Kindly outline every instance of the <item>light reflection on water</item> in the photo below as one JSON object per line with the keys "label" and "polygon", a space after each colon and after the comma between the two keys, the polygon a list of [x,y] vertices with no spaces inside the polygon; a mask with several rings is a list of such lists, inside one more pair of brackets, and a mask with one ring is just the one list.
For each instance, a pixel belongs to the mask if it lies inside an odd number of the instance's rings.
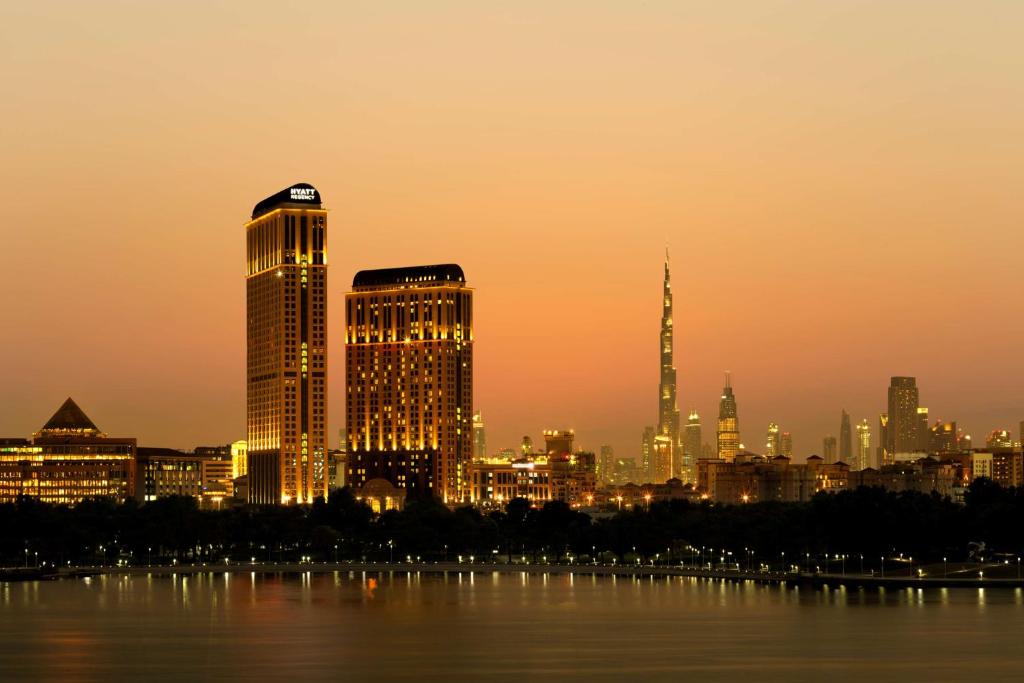
{"label": "light reflection on water", "polygon": [[181,680],[227,678],[331,680],[558,680],[562,681],[675,680],[688,676],[717,681],[755,675],[761,681],[819,680],[827,675],[832,681],[958,679],[1018,680],[1024,657],[1018,634],[1024,629],[1024,596],[1020,589],[902,589],[776,586],[681,577],[639,578],[481,572],[456,574],[338,572],[323,574],[304,573],[293,575],[110,576],[45,583],[0,584],[0,678],[81,681],[101,679]]}

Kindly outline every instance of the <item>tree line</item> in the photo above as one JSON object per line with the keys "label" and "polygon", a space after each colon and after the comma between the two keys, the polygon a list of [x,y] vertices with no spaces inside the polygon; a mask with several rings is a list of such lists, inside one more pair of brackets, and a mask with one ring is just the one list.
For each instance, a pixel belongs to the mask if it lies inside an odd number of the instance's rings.
{"label": "tree line", "polygon": [[985,543],[990,550],[1019,555],[1024,548],[1024,489],[1003,487],[981,478],[970,485],[961,504],[933,494],[865,488],[817,496],[805,503],[768,502],[739,505],[671,501],[620,511],[609,510],[592,516],[555,501],[536,508],[523,498],[510,501],[502,511],[484,513],[473,507],[448,508],[434,499],[409,500],[403,510],[375,515],[346,488],[308,506],[241,507],[202,511],[192,497],[170,497],[146,503],[88,500],[72,507],[45,504],[28,498],[0,506],[0,566],[46,565],[144,564],[240,561],[244,562],[343,561],[519,561],[690,562],[728,555],[739,563],[756,561],[776,568],[807,558],[839,555],[877,557],[903,553],[923,560],[965,559],[972,543]]}

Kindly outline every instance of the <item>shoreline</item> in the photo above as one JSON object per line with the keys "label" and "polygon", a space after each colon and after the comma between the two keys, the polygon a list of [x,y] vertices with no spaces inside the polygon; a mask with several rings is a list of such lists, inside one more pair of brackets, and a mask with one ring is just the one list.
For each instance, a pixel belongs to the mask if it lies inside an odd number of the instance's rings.
{"label": "shoreline", "polygon": [[210,574],[305,574],[352,573],[397,574],[423,573],[430,574],[537,574],[639,578],[691,578],[722,581],[836,588],[845,587],[870,588],[1024,588],[1024,580],[1015,578],[984,578],[888,576],[850,574],[761,572],[710,570],[688,567],[645,566],[439,562],[435,563],[415,562],[310,562],[248,563],[130,566],[87,566],[62,569],[48,573],[30,569],[0,573],[0,582],[66,579],[113,575],[134,576],[164,576]]}

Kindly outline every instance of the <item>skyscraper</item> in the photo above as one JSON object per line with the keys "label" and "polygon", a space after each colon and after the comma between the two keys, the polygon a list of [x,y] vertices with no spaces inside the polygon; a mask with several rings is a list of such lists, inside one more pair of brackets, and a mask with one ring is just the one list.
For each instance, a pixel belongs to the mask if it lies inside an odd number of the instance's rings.
{"label": "skyscraper", "polygon": [[473,435],[473,457],[477,459],[487,458],[486,436],[484,422],[480,411],[476,411],[473,415],[472,421]]}
{"label": "skyscraper", "polygon": [[[659,416],[655,442],[652,481],[663,482],[673,476],[674,470],[673,461],[678,452],[682,452],[679,428],[680,424],[680,415],[677,404],[676,370],[673,363],[673,313],[668,252],[666,248],[666,258],[664,266],[663,299],[663,310],[661,322],[660,348]],[[688,463],[682,463],[683,467],[688,467]]]}
{"label": "skyscraper", "polygon": [[[839,459],[844,463],[851,464],[853,452],[852,443],[852,434],[849,414],[843,408],[841,416],[841,421],[839,441]],[[829,462],[826,458],[826,462]]]}
{"label": "skyscraper", "polygon": [[653,481],[654,472],[655,450],[655,438],[656,432],[654,427],[649,426],[644,428],[642,436],[640,466],[640,471],[637,473],[644,482],[649,482]]}
{"label": "skyscraper", "polygon": [[765,448],[765,454],[767,458],[775,457],[781,453],[780,442],[780,433],[778,423],[771,422],[768,427]]}
{"label": "skyscraper", "polygon": [[726,373],[726,380],[720,402],[717,436],[718,440],[718,457],[730,462],[734,460],[740,444],[740,435],[738,423],[737,404],[732,390],[730,373]]}
{"label": "skyscraper", "polygon": [[850,465],[854,470],[863,470],[871,467],[871,431],[868,421],[865,417],[857,426],[857,456],[855,462]]}
{"label": "skyscraper", "polygon": [[876,450],[876,465],[879,467],[886,465],[891,464],[893,459],[888,449],[889,445],[889,420],[887,412],[879,415],[879,444]]}
{"label": "skyscraper", "polygon": [[788,458],[793,458],[793,444],[791,432],[786,431],[781,433],[780,440],[780,454]]}
{"label": "skyscraper", "polygon": [[325,481],[327,386],[327,344],[326,311],[327,287],[326,232],[327,211],[322,208],[320,194],[310,185],[300,182],[257,203],[245,228],[247,263],[247,460],[250,504],[309,503],[326,493]]}
{"label": "skyscraper", "polygon": [[915,377],[903,377],[893,376],[888,391],[888,421],[886,449],[891,460],[898,453],[911,453],[917,450],[917,410],[919,403],[918,390]]}
{"label": "skyscraper", "polygon": [[684,453],[684,459],[691,464],[691,468],[684,481],[696,481],[696,461],[702,457],[702,429],[699,415],[695,409],[690,411],[686,425],[684,429],[683,445]]}
{"label": "skyscraper", "polygon": [[930,448],[930,438],[931,434],[929,422],[929,410],[925,407],[918,407],[917,410],[915,431],[916,451],[923,452],[928,452]]}
{"label": "skyscraper", "polygon": [[376,478],[418,495],[432,494],[447,503],[461,503],[468,494],[465,469],[472,456],[473,296],[460,266],[453,264],[359,271],[354,277],[352,291],[346,295],[346,390],[349,484],[358,489]]}
{"label": "skyscraper", "polygon": [[826,464],[831,464],[836,462],[837,458],[837,442],[836,437],[830,435],[823,438],[823,451],[822,456]]}
{"label": "skyscraper", "polygon": [[611,483],[613,475],[615,459],[613,446],[608,445],[602,445],[599,450],[599,455],[596,470],[597,483]]}

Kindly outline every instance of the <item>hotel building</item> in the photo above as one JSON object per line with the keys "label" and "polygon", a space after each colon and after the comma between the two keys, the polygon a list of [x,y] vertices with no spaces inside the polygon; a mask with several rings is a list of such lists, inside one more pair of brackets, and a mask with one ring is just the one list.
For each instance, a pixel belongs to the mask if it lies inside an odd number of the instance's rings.
{"label": "hotel building", "polygon": [[327,215],[318,192],[309,184],[296,184],[257,203],[245,228],[247,263],[247,440],[248,501],[253,504],[308,503],[325,494],[327,373],[326,301],[327,295],[326,229]]}
{"label": "hotel building", "polygon": [[72,399],[68,398],[53,416],[31,439],[0,439],[0,503],[13,502],[20,496],[27,496],[48,503],[74,505],[87,498],[104,497],[121,502],[133,496],[135,487],[136,443],[135,438],[112,438],[101,432]]}
{"label": "hotel building", "polygon": [[472,403],[473,294],[460,267],[454,264],[361,271],[355,275],[352,291],[346,295],[346,406],[348,483],[358,491],[377,478],[387,481],[394,487],[416,495],[433,495],[452,505],[469,499],[466,468],[473,454]]}

